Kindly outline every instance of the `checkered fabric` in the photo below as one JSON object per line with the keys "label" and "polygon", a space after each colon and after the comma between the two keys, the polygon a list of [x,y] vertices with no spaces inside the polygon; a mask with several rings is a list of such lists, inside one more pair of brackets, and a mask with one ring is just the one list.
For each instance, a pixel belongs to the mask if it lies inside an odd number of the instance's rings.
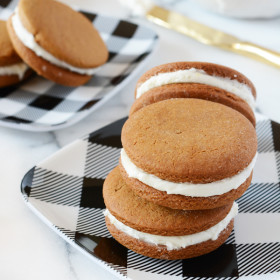
{"label": "checkered fabric", "polygon": [[[74,123],[78,121],[87,115],[103,102],[114,95],[141,63],[145,61],[148,56],[152,51],[159,37],[152,30],[126,21],[95,14],[83,11],[80,11],[90,19],[103,38],[109,50],[109,59],[107,63],[101,67],[88,83],[79,87],[68,87],[59,85],[45,79],[34,74],[29,80],[17,85],[0,89],[0,124],[28,130],[33,130],[42,131],[58,129]],[[0,0],[0,19],[7,19],[16,7],[18,0]]]}
{"label": "checkered fabric", "polygon": [[274,122],[264,118],[259,118],[256,129],[259,143],[258,149],[259,154],[255,168],[252,184],[247,191],[238,201],[240,212],[235,219],[234,229],[226,243],[213,252],[203,256],[187,260],[170,261],[153,259],[139,255],[125,248],[112,238],[106,227],[103,212],[105,207],[102,195],[102,187],[105,177],[118,163],[121,145],[120,137],[121,129],[125,119],[120,120],[95,132],[81,139],[66,147],[47,160],[39,164],[26,174],[22,184],[22,192],[27,204],[41,213],[48,222],[52,224],[67,241],[78,246],[83,249],[85,253],[101,261],[100,264],[118,273],[121,278],[140,279],[182,279],[186,280],[241,279],[253,279],[248,277],[279,272],[280,279],[280,188],[279,184],[280,174],[280,124]]}

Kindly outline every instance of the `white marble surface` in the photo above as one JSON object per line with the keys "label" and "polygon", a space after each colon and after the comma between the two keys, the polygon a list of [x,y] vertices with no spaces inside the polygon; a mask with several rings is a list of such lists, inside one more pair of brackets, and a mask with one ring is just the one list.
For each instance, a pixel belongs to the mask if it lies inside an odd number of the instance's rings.
{"label": "white marble surface", "polygon": [[[0,204],[0,279],[61,279],[81,280],[92,279],[117,279],[112,275],[101,268],[65,242],[35,216],[25,205],[20,193],[20,182],[25,173],[38,162],[50,155],[66,144],[83,135],[99,128],[126,115],[133,100],[133,91],[137,77],[121,92],[92,114],[77,124],[63,130],[47,133],[33,133],[4,128],[0,128],[0,153],[1,157],[0,170],[0,185],[1,189]],[[153,25],[142,19],[136,19],[136,21],[155,29],[160,36],[160,43],[156,52],[142,71],[143,72],[153,66],[172,61],[187,60],[208,61],[223,64],[237,69],[245,74],[255,83],[258,94],[258,100],[257,104],[260,111],[280,123],[280,91],[279,80],[280,70],[243,57],[201,44],[181,35]],[[205,12],[201,10],[187,1],[177,1],[175,8],[200,21],[234,34],[246,39],[280,51],[280,18],[268,20],[238,20],[226,18]],[[82,0],[64,0],[64,2],[79,5],[83,8],[101,12],[105,14],[122,17],[128,17],[128,11],[120,6],[116,0]]]}

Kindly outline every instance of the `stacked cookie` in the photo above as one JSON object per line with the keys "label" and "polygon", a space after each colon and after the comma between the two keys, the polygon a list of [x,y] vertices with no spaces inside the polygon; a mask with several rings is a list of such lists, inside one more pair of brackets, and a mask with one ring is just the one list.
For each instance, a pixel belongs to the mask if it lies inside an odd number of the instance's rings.
{"label": "stacked cookie", "polygon": [[[11,41],[10,48],[13,44],[13,52],[17,54],[26,64],[38,74],[50,80],[63,85],[70,86],[78,86],[86,83],[102,64],[106,62],[108,58],[108,51],[101,37],[90,21],[83,15],[63,4],[53,0],[21,0],[7,23],[8,33]],[[16,68],[15,74],[21,70]],[[1,62],[1,53],[0,55],[0,64]],[[21,78],[25,75],[18,76]],[[7,83],[2,85],[9,85]]]}
{"label": "stacked cookie", "polygon": [[256,95],[256,91],[254,85],[246,76],[235,70],[224,66],[211,63],[193,62],[177,62],[161,65],[153,68],[145,73],[139,80],[136,86],[135,94],[136,100],[131,109],[130,114],[131,114],[143,107],[156,102],[172,98],[197,98],[216,102],[230,107],[238,111],[250,120],[255,127],[255,120],[254,111]]}
{"label": "stacked cookie", "polygon": [[16,53],[12,45],[7,29],[5,21],[0,20],[0,88],[11,85],[17,83],[22,80],[26,79],[31,73],[29,68]]}
{"label": "stacked cookie", "polygon": [[[149,257],[165,259],[179,259],[195,257],[214,250],[224,243],[233,228],[233,220],[238,211],[238,206],[234,201],[242,195],[250,185],[257,152],[257,139],[251,116],[251,106],[247,106],[248,114],[241,114],[239,110],[242,106],[234,109],[219,103],[228,103],[232,100],[244,105],[245,100],[215,85],[199,83],[198,79],[201,75],[214,77],[218,82],[222,81],[243,90],[242,85],[254,89],[252,84],[248,85],[240,81],[238,71],[232,75],[238,83],[222,74],[217,65],[210,75],[210,64],[195,64],[209,67],[197,72],[191,67],[192,76],[184,83],[181,78],[170,83],[167,76],[160,77],[160,71],[153,75],[153,69],[142,76],[136,90],[152,77],[161,81],[150,81],[141,97],[142,101],[137,100],[134,104],[129,118],[124,125],[121,138],[123,146],[119,164],[108,176],[105,181],[103,190],[104,200],[107,208],[105,212],[107,227],[115,239],[131,250]],[[230,101],[220,96],[224,92]],[[204,81],[214,80],[204,76]],[[174,64],[164,66],[173,69]],[[177,70],[163,73],[174,73],[182,70]],[[196,98],[188,98],[193,92]],[[219,100],[212,102],[202,99]],[[176,65],[187,65],[187,63],[178,63]],[[154,69],[167,69],[161,66]],[[209,97],[204,98],[208,91]]]}

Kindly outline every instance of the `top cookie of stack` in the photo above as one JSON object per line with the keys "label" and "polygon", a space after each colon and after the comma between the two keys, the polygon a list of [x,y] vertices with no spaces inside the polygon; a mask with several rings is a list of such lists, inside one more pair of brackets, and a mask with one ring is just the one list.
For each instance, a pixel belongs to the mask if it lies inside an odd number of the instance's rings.
{"label": "top cookie of stack", "polygon": [[197,98],[216,102],[230,107],[238,111],[249,119],[255,127],[255,120],[254,111],[256,95],[256,91],[252,82],[245,76],[236,70],[220,65],[204,62],[176,62],[158,66],[153,68],[145,73],[138,81],[135,92],[136,100],[132,106],[130,113],[131,114],[146,106],[156,102],[172,98]]}
{"label": "top cookie of stack", "polygon": [[108,51],[103,41],[98,32],[87,18],[64,4],[51,0],[21,0],[13,15],[10,18],[8,22],[8,29],[11,40],[16,51],[21,58],[35,71],[40,75],[57,83],[68,86],[77,86],[86,83],[96,71],[98,67],[106,62],[108,58]]}

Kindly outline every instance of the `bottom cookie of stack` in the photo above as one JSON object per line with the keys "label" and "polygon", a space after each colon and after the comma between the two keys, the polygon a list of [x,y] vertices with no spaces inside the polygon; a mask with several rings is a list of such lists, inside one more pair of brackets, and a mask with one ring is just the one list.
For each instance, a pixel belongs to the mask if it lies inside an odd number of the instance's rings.
{"label": "bottom cookie of stack", "polygon": [[110,173],[105,181],[103,191],[104,200],[107,208],[104,213],[107,227],[114,238],[124,246],[140,254],[154,258],[174,260],[190,258],[202,255],[213,251],[224,243],[233,229],[234,219],[238,212],[238,208],[237,203],[229,204],[219,208],[207,210],[197,210],[193,211],[172,209],[157,205],[147,201],[135,195],[133,191],[126,186],[117,167]]}

